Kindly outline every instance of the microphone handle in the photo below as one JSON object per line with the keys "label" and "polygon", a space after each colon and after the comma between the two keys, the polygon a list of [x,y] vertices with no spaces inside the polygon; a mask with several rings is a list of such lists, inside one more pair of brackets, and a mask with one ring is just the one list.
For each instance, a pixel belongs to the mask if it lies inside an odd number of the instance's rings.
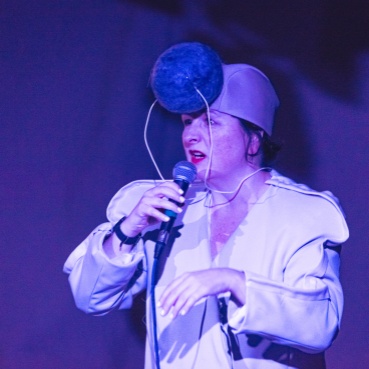
{"label": "microphone handle", "polygon": [[[162,250],[167,243],[172,227],[177,217],[177,213],[170,210],[165,210],[163,213],[169,217],[169,221],[161,223],[161,226],[159,231],[159,235],[155,247],[154,258],[159,258]],[[185,196],[189,186],[189,182],[179,179],[175,179],[174,182],[178,184],[180,188],[184,191],[182,196]],[[182,207],[184,205],[170,199],[169,201],[173,202],[178,206]]]}

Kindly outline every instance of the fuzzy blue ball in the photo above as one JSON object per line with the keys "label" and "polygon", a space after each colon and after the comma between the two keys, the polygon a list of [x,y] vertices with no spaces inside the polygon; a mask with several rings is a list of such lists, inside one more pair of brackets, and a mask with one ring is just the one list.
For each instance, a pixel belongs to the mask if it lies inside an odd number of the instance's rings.
{"label": "fuzzy blue ball", "polygon": [[160,55],[155,64],[152,71],[150,80],[152,89],[157,100],[167,110],[174,113],[190,113],[204,109],[206,105],[201,97],[198,93],[195,88],[196,87],[210,104],[218,97],[221,91],[223,83],[223,73],[221,60],[217,53],[208,46],[198,42],[186,42],[172,46]]}

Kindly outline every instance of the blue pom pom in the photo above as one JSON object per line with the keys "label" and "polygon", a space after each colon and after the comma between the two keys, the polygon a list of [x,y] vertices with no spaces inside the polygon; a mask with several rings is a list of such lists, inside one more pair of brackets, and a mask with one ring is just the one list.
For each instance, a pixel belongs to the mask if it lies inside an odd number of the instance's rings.
{"label": "blue pom pom", "polygon": [[207,101],[209,105],[218,97],[221,91],[223,83],[223,76],[222,63],[217,53],[212,50],[209,46],[196,42],[179,43],[173,46],[160,55],[153,68],[151,75],[151,86],[156,98],[163,107],[169,111],[175,113],[190,113],[204,109],[206,105],[201,97],[196,90],[195,87],[200,91]]}

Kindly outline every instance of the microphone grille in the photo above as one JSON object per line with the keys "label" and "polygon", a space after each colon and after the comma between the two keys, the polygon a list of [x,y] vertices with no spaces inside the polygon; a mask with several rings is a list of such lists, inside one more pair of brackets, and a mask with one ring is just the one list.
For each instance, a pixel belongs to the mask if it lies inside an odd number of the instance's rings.
{"label": "microphone grille", "polygon": [[195,180],[197,175],[197,171],[195,165],[190,162],[186,161],[180,161],[174,166],[173,170],[173,174],[174,180],[182,180],[191,183]]}

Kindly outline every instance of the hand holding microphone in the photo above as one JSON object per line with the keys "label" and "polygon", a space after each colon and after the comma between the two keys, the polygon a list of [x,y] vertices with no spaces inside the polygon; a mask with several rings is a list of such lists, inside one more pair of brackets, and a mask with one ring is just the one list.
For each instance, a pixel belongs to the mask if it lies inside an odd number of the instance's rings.
{"label": "hand holding microphone", "polygon": [[[181,161],[174,166],[173,173],[174,181],[180,188],[184,196],[188,189],[190,184],[195,180],[197,173],[196,167],[191,163],[187,161]],[[169,217],[169,220],[164,221],[161,226],[155,249],[154,257],[157,258],[159,257],[162,249],[166,244],[170,234],[170,232],[178,213],[182,211],[174,212],[167,208],[164,212],[165,215]],[[179,204],[174,201],[178,206],[183,206]],[[174,200],[168,200],[171,202]],[[178,210],[182,209],[179,207]]]}
{"label": "hand holding microphone", "polygon": [[192,163],[185,161],[181,161],[174,166],[173,173],[174,181],[165,182],[145,192],[139,202],[130,214],[122,224],[121,228],[124,234],[128,236],[133,237],[139,234],[147,227],[161,221],[162,222],[161,229],[162,233],[167,237],[178,214],[182,212],[182,207],[185,200],[184,197],[189,186],[196,179],[196,168]]}

